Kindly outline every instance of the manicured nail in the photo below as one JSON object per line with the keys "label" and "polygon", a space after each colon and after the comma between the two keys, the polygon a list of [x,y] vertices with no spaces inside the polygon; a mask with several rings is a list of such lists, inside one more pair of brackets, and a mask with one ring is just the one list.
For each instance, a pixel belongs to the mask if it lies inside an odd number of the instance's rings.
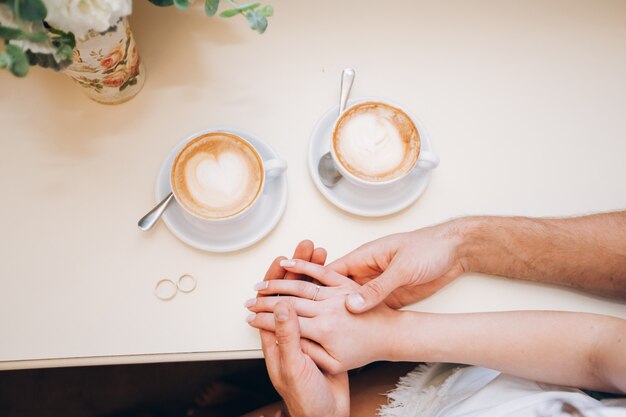
{"label": "manicured nail", "polygon": [[288,320],[289,318],[289,313],[288,309],[285,305],[279,304],[278,304],[275,309],[274,311],[275,319],[278,321],[284,322]]}
{"label": "manicured nail", "polygon": [[359,309],[365,306],[365,301],[363,297],[359,294],[358,293],[354,293],[349,295],[347,301],[349,305],[353,308]]}
{"label": "manicured nail", "polygon": [[254,290],[259,291],[267,289],[269,284],[269,281],[263,281],[254,285]]}
{"label": "manicured nail", "polygon": [[296,265],[296,261],[292,259],[286,259],[288,260],[284,260],[280,261],[280,266],[285,267],[293,267]]}
{"label": "manicured nail", "polygon": [[244,306],[247,308],[249,308],[255,305],[257,301],[257,298],[252,298],[245,301]]}
{"label": "manicured nail", "polygon": [[255,313],[251,313],[253,314],[249,314],[246,318],[246,322],[250,323],[252,321],[255,319],[256,315]]}

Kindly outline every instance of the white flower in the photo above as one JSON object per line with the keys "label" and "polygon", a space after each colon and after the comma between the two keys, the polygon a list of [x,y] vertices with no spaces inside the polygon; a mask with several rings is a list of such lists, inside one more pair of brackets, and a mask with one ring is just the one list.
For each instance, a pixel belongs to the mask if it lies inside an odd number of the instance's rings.
{"label": "white flower", "polygon": [[43,0],[48,10],[47,16],[45,20],[52,26],[67,32],[71,32],[78,38],[84,38],[87,33],[92,30],[99,32],[103,32],[116,24],[120,18],[131,14],[132,8],[132,0]]}

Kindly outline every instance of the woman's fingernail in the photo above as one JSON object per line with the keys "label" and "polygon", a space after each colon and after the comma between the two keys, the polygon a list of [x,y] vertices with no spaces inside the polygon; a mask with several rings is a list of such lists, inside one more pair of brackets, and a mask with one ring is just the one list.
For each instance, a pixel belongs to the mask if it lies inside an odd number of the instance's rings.
{"label": "woman's fingernail", "polygon": [[293,267],[296,265],[296,261],[292,259],[286,259],[288,260],[284,260],[280,261],[280,266],[285,267]]}
{"label": "woman's fingernail", "polygon": [[267,289],[269,284],[269,281],[263,281],[254,285],[254,290],[259,291]]}
{"label": "woman's fingernail", "polygon": [[246,322],[250,323],[251,322],[255,319],[256,315],[255,313],[251,313],[253,314],[249,314],[246,318]]}
{"label": "woman's fingernail", "polygon": [[348,296],[348,300],[347,301],[350,306],[354,308],[360,308],[364,307],[365,303],[364,299],[361,295],[357,293],[353,293]]}
{"label": "woman's fingernail", "polygon": [[247,308],[249,308],[255,305],[257,301],[257,298],[252,298],[245,301],[244,306]]}

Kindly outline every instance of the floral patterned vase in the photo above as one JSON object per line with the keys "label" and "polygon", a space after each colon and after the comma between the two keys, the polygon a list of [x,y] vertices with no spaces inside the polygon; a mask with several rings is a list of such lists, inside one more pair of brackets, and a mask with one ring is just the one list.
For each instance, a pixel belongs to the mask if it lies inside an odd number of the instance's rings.
{"label": "floral patterned vase", "polygon": [[129,100],[139,93],[144,83],[146,75],[145,68],[140,59],[134,39],[127,18],[122,18],[116,26],[103,33],[90,31],[84,39],[77,40],[72,64],[64,72],[83,88],[84,92],[94,101],[105,104],[119,104]]}

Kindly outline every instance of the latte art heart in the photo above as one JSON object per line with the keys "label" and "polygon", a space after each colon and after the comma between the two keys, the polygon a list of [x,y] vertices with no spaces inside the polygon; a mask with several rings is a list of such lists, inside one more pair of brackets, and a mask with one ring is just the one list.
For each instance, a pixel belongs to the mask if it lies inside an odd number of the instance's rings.
{"label": "latte art heart", "polygon": [[340,118],[333,133],[333,146],[335,153],[341,164],[348,172],[361,179],[372,182],[381,182],[391,180],[407,173],[412,169],[416,162],[419,154],[420,142],[419,134],[414,124],[408,115],[398,108],[379,102],[364,102],[353,106],[344,113]]}
{"label": "latte art heart", "polygon": [[[217,156],[204,153],[196,155],[200,161],[197,166],[195,172],[189,172],[190,175],[195,175],[194,183],[199,184],[203,190],[234,196],[242,191],[245,187],[245,181],[249,178],[250,174],[243,156],[232,152],[228,152]],[[207,202],[207,204],[212,204],[210,197]]]}
{"label": "latte art heart", "polygon": [[217,155],[202,152],[196,155],[190,160],[186,174],[186,179],[190,193],[196,200],[205,206],[217,209],[235,204],[239,201],[244,200],[247,192],[247,184],[250,180],[251,174],[244,155],[231,152],[227,152]]}
{"label": "latte art heart", "polygon": [[209,219],[220,219],[236,215],[251,205],[259,194],[263,177],[262,164],[258,155],[246,141],[233,135],[216,132],[199,137],[190,142],[177,157],[172,172],[172,185],[177,199],[183,206],[199,216]]}

